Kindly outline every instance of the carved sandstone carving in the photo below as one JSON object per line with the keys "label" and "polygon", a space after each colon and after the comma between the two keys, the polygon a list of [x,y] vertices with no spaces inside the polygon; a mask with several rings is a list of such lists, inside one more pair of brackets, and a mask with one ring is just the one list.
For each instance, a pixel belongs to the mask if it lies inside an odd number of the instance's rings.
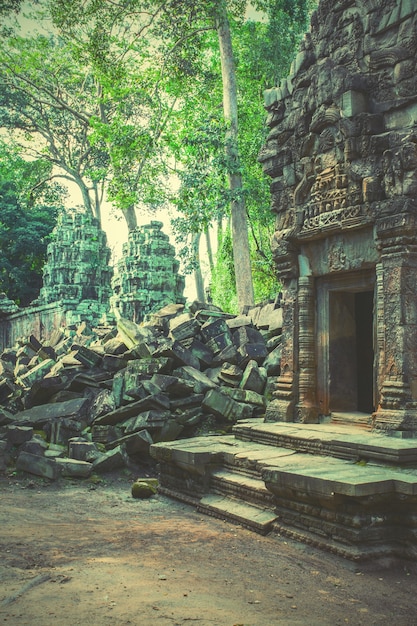
{"label": "carved sandstone carving", "polygon": [[[415,294],[417,275],[417,5],[409,0],[321,0],[287,78],[277,87],[268,91],[265,98],[270,134],[259,157],[265,172],[273,178],[271,209],[277,214],[276,229],[272,242],[274,262],[285,293],[292,293],[293,315],[284,314],[282,371],[274,393],[273,419],[310,421],[321,407],[326,416],[332,411],[332,390],[340,394],[343,386],[357,384],[357,389],[345,389],[352,410],[374,410],[376,427],[417,430],[417,301]],[[366,361],[372,369],[366,384],[372,389],[365,402],[359,366],[350,364],[353,371],[346,375],[331,370],[344,362],[354,345],[366,344],[369,353],[356,362]],[[363,338],[355,335],[363,317],[370,325]],[[319,337],[311,331],[319,328]],[[368,277],[362,281],[363,269]]]}

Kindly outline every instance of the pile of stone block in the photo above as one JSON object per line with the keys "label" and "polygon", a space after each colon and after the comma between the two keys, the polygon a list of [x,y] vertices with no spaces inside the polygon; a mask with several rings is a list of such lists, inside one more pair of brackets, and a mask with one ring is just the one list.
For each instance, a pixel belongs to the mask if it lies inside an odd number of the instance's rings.
{"label": "pile of stone block", "polygon": [[112,327],[90,329],[87,324],[55,331],[47,342],[32,336],[0,354],[0,472],[14,466],[19,470],[52,479],[60,475],[80,477],[150,461],[149,448],[152,443],[209,434],[228,432],[237,420],[263,416],[271,386],[279,373],[281,350],[282,311],[277,300],[237,316],[226,314],[216,307],[195,302],[187,308],[184,304],[170,304],[152,315],[140,325],[122,318]]}

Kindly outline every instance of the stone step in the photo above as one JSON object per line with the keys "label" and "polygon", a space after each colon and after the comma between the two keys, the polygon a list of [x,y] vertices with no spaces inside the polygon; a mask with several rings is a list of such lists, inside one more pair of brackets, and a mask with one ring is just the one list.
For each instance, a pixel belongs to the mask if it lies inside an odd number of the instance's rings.
{"label": "stone step", "polygon": [[[160,492],[195,506],[203,513],[240,524],[259,533],[278,533],[359,561],[384,556],[415,559],[417,530],[417,467],[388,463],[386,458],[414,459],[415,442],[378,435],[359,439],[357,431],[331,425],[303,425],[305,433],[295,424],[255,424],[237,425],[248,439],[236,439],[232,436],[203,437],[196,439],[154,444],[153,456],[160,461]],[[278,448],[258,442],[256,435],[260,432],[270,433],[293,448]],[[381,457],[383,462],[370,461],[361,456],[369,447],[374,457]],[[358,456],[353,460],[342,457],[344,445]],[[311,442],[315,454],[307,454],[305,448]],[[333,454],[342,456],[325,456],[323,450],[330,449],[330,443]]]}
{"label": "stone step", "polygon": [[351,426],[359,426],[365,429],[370,430],[372,427],[372,415],[361,412],[336,412],[332,411],[330,418],[330,422],[335,425],[340,424]]}
{"label": "stone step", "polygon": [[261,469],[267,465],[274,465],[279,458],[295,454],[294,450],[283,448],[277,448],[255,442],[238,440],[232,435],[223,435],[221,436],[211,436],[156,443],[151,446],[151,455],[155,460],[165,462],[200,473],[204,472],[211,466],[223,466],[241,471],[243,473],[258,475]]}
{"label": "stone step", "polygon": [[273,495],[266,487],[262,479],[249,476],[245,474],[232,472],[226,469],[219,469],[211,473],[210,480],[210,492],[228,497],[232,497],[253,505],[262,507],[269,506],[273,509]]}
{"label": "stone step", "polygon": [[370,432],[358,426],[327,424],[319,424],[267,423],[256,420],[247,420],[236,424],[233,428],[233,433],[238,441],[244,441],[262,444],[280,448],[284,448],[310,454],[326,456],[355,461],[372,461],[377,463],[404,466],[417,465],[417,439],[413,438],[405,439],[390,436],[378,431]]}
{"label": "stone step", "polygon": [[280,466],[266,468],[262,473],[262,477],[269,489],[279,496],[287,490],[312,495],[322,498],[333,499],[337,496],[359,498],[373,496],[399,495],[403,497],[415,497],[417,493],[417,469],[406,469],[396,468],[368,463],[352,463],[347,461],[322,457],[313,457],[296,454],[288,461]]}
{"label": "stone step", "polygon": [[272,528],[273,523],[277,517],[274,512],[238,501],[234,499],[214,494],[210,494],[202,497],[196,509],[203,513],[239,524],[261,534],[267,534]]}
{"label": "stone step", "polygon": [[417,517],[414,512],[417,501],[417,469],[396,468],[383,465],[354,463],[334,458],[297,454],[280,467],[266,469],[261,473],[266,486],[275,496],[275,510],[278,517],[273,526],[273,531],[300,541],[328,549],[345,557],[360,560],[391,555],[400,558],[416,558]]}

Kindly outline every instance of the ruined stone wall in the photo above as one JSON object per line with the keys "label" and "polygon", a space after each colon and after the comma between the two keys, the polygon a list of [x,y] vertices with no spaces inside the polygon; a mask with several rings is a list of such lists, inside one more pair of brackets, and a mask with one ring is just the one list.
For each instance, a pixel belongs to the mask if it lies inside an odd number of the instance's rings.
{"label": "ruined stone wall", "polygon": [[288,420],[297,412],[302,420],[321,412],[318,405],[311,411],[307,407],[318,401],[316,392],[317,358],[314,315],[317,311],[316,288],[320,278],[370,270],[375,275],[376,291],[376,312],[377,405],[388,413],[417,406],[417,8],[414,0],[322,0],[312,18],[310,31],[306,35],[292,66],[291,75],[265,94],[270,134],[259,158],[271,179],[272,209],[276,214],[276,230],[272,244],[277,270],[284,287],[284,315],[282,372],[287,372],[278,384],[278,395],[286,406]]}
{"label": "ruined stone wall", "polygon": [[49,339],[54,330],[67,325],[66,318],[66,310],[61,303],[52,303],[43,306],[29,307],[15,312],[0,318],[0,352],[15,345],[18,339],[32,335],[40,339]]}

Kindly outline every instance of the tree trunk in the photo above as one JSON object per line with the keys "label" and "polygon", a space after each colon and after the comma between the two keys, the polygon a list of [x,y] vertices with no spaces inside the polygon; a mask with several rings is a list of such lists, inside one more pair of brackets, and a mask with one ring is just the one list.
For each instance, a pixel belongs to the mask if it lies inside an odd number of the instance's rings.
{"label": "tree trunk", "polygon": [[212,274],[214,267],[214,261],[210,234],[208,226],[205,230],[205,237],[206,243],[207,253],[209,264],[210,271]]}
{"label": "tree trunk", "polygon": [[94,195],[94,199],[95,197],[94,205],[95,209],[94,210],[95,217],[96,217],[101,227],[101,203],[99,197],[97,183],[93,183]]}
{"label": "tree trunk", "polygon": [[[83,199],[83,203],[88,213],[95,217],[97,216],[93,208],[89,191],[83,180],[80,176],[73,174],[75,180],[80,190]],[[101,222],[100,225],[101,227]]]}
{"label": "tree trunk", "polygon": [[133,231],[137,226],[137,219],[134,205],[130,205],[128,208],[123,210],[123,214],[127,223],[128,229],[129,232]]}
{"label": "tree trunk", "polygon": [[193,254],[195,262],[194,277],[196,289],[197,300],[200,302],[205,302],[204,282],[201,270],[200,257],[199,248],[201,233],[196,233],[193,237],[192,244]]}
{"label": "tree trunk", "polygon": [[250,257],[247,219],[242,187],[242,179],[239,169],[238,132],[237,92],[235,69],[230,30],[225,1],[221,0],[217,8],[216,23],[220,52],[222,71],[224,117],[228,127],[225,144],[225,150],[226,158],[229,164],[228,169],[229,186],[231,193],[231,215],[233,252],[238,304],[241,311],[245,305],[254,305],[254,297]]}

